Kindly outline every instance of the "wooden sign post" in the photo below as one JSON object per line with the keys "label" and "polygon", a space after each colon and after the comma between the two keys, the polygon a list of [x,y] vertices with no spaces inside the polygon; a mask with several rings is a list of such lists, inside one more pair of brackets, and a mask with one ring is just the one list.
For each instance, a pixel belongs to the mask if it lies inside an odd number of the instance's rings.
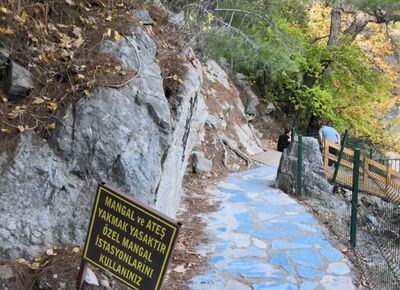
{"label": "wooden sign post", "polygon": [[85,272],[85,261],[109,273],[115,278],[135,290],[156,290],[160,289],[179,231],[180,224],[143,204],[135,200],[130,196],[119,192],[105,185],[99,184],[93,208],[84,250],[80,272],[78,276],[78,289],[82,289]]}

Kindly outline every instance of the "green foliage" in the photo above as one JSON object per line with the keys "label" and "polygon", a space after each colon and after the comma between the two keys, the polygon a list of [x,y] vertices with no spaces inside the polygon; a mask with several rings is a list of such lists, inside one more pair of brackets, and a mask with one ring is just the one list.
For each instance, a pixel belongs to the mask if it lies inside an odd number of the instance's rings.
{"label": "green foliage", "polygon": [[[391,95],[390,81],[372,65],[368,57],[359,46],[344,38],[340,39],[341,46],[328,47],[324,41],[313,42],[307,35],[307,12],[309,1],[280,0],[258,1],[218,1],[218,9],[227,8],[223,11],[219,10],[213,14],[217,19],[210,17],[201,24],[206,26],[205,47],[206,55],[214,59],[224,58],[230,63],[233,70],[247,75],[249,79],[256,80],[266,99],[273,102],[285,115],[291,117],[296,124],[307,127],[311,118],[330,121],[342,132],[348,127],[355,136],[377,140],[381,139],[384,131],[382,123],[383,105]],[[366,10],[389,6],[397,10],[400,1],[352,0],[351,4]],[[230,26],[238,29],[241,33],[231,30]],[[248,10],[252,13],[243,13]]]}
{"label": "green foliage", "polygon": [[350,0],[349,3],[353,5],[359,9],[361,9],[365,11],[386,10],[388,12],[393,13],[397,13],[400,9],[400,1],[398,0]]}

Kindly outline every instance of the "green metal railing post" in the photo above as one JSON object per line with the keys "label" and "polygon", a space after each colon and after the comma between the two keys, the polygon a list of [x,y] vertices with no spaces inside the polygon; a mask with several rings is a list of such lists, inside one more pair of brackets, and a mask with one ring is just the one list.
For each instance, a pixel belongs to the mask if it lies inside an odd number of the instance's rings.
{"label": "green metal railing post", "polygon": [[343,153],[344,149],[348,134],[348,130],[346,129],[343,137],[341,141],[341,146],[340,151],[338,156],[338,160],[335,165],[335,168],[332,180],[333,184],[334,182],[335,184],[336,180],[338,173],[340,165],[343,155]]}
{"label": "green metal railing post", "polygon": [[302,135],[298,135],[298,147],[297,169],[297,174],[296,187],[297,185],[296,192],[297,196],[300,197],[302,196],[302,172],[303,154],[302,149],[303,151],[302,144]]}
{"label": "green metal railing post", "polygon": [[359,177],[360,159],[361,151],[358,147],[354,151],[354,160],[353,175],[352,196],[351,219],[350,238],[350,242],[352,247],[355,248],[356,246],[356,235],[357,221],[358,201],[359,181]]}

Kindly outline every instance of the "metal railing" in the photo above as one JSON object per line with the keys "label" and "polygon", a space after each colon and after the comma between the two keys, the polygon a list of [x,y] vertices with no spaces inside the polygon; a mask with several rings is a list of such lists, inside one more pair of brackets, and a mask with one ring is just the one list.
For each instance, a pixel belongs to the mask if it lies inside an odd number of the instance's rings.
{"label": "metal railing", "polygon": [[[325,139],[322,145],[323,165],[327,178],[336,185],[349,189],[346,196],[331,193],[330,197],[338,201],[339,206],[333,211],[325,211],[324,215],[319,215],[323,222],[329,226],[331,230],[343,243],[348,244],[353,250],[354,262],[358,265],[370,289],[385,289],[392,290],[400,288],[400,173],[395,166],[400,163],[396,161],[382,160],[372,161],[370,151],[365,154],[358,148],[353,149],[346,147],[346,136],[341,145],[336,144]],[[296,195],[305,200],[313,198],[304,193],[304,172],[303,151],[307,149],[302,135],[293,136],[297,146],[296,189]],[[318,207],[315,202],[309,202],[311,206]]]}

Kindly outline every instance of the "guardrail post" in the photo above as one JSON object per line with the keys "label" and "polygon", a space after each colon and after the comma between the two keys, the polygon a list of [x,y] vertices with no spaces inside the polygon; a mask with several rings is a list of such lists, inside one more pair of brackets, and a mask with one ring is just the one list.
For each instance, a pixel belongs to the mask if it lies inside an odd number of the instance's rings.
{"label": "guardrail post", "polygon": [[323,151],[324,161],[324,169],[326,173],[328,171],[329,157],[329,148],[328,141],[325,137],[323,140],[323,146],[324,146],[323,149],[324,153]]}
{"label": "guardrail post", "polygon": [[387,162],[386,173],[386,180],[385,189],[385,193],[388,193],[389,191],[389,187],[391,176],[389,161]]}
{"label": "guardrail post", "polygon": [[302,142],[302,135],[298,135],[298,148],[297,168],[297,172],[296,187],[297,185],[296,192],[297,196],[300,197],[302,196],[302,168],[303,158],[302,149],[303,151]]}
{"label": "guardrail post", "polygon": [[358,147],[354,151],[354,157],[353,178],[352,190],[351,217],[350,239],[351,246],[354,248],[356,247],[356,235],[357,221],[358,201],[359,181],[359,177],[360,159],[361,151]]}
{"label": "guardrail post", "polygon": [[336,181],[337,175],[339,170],[341,159],[342,161],[343,153],[344,149],[348,134],[348,129],[346,129],[343,137],[341,141],[341,146],[340,151],[338,157],[338,159],[335,165],[335,168],[333,176],[332,181],[334,184]]}
{"label": "guardrail post", "polygon": [[364,188],[367,188],[368,184],[368,178],[369,164],[369,160],[368,158],[364,156],[363,159],[364,160],[363,167],[363,184]]}

